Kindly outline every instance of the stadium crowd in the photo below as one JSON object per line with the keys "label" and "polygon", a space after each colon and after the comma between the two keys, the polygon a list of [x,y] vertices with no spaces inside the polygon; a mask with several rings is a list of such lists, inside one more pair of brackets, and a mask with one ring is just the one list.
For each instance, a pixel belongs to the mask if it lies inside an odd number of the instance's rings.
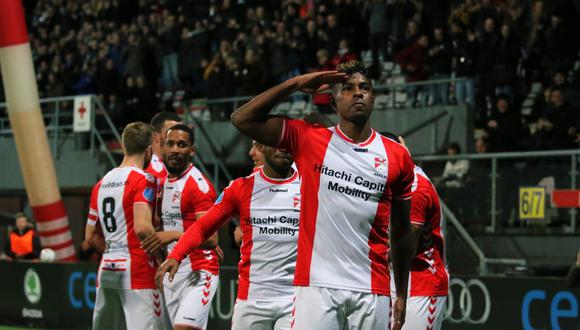
{"label": "stadium crowd", "polygon": [[[446,83],[407,87],[408,106],[455,103],[466,104],[473,110],[476,127],[485,130],[485,142],[491,151],[560,149],[576,147],[580,139],[578,66],[578,40],[573,34],[578,27],[576,10],[571,3],[564,1],[558,6],[543,1],[503,0],[449,0],[445,1],[391,0],[358,1],[354,0],[248,1],[154,1],[150,0],[134,1],[94,0],[89,1],[38,0],[26,2],[35,64],[41,97],[94,93],[101,95],[112,116],[122,124],[136,120],[147,120],[156,110],[156,92],[168,90],[185,90],[187,98],[214,98],[251,95],[301,73],[332,69],[339,63],[359,58],[368,50],[372,78],[383,84],[392,73],[383,70],[383,62],[394,62],[400,66],[407,83],[437,79],[464,78],[455,84]],[[521,104],[528,95],[534,96],[533,108],[522,116]],[[328,104],[328,98],[315,96],[314,103],[318,105]],[[528,94],[533,83],[540,83],[543,87]]]}

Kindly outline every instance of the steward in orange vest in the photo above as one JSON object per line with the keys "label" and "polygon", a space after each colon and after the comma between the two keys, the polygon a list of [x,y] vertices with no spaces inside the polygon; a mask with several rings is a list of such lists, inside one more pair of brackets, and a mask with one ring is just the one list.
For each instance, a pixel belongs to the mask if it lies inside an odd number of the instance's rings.
{"label": "steward in orange vest", "polygon": [[35,259],[39,257],[41,249],[41,245],[38,236],[34,231],[34,229],[29,226],[27,219],[23,216],[18,216],[16,219],[16,227],[9,233],[4,251],[6,255],[14,259]]}

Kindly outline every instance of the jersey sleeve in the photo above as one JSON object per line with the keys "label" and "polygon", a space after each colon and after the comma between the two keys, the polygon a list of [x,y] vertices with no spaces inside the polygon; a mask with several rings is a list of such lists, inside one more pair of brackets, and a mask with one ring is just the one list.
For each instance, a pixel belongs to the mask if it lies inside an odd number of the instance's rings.
{"label": "jersey sleeve", "polygon": [[196,184],[191,185],[192,188],[188,191],[187,199],[192,203],[193,207],[193,211],[196,215],[198,214],[207,212],[213,205],[216,198],[216,194],[215,190],[213,186],[208,179],[203,176],[197,177],[191,179],[196,181]]}
{"label": "jersey sleeve", "polygon": [[153,208],[155,201],[156,195],[155,191],[156,187],[156,181],[154,177],[148,174],[146,175],[136,175],[135,178],[133,190],[134,191],[133,198],[133,204],[143,203],[148,205]]}
{"label": "jersey sleeve", "polygon": [[399,175],[397,179],[394,183],[392,190],[394,198],[400,200],[407,200],[411,198],[412,194],[412,189],[411,189],[414,179],[414,164],[412,159],[407,149],[401,146],[401,150],[399,153],[398,158],[399,162],[398,163],[400,167],[399,171]]}
{"label": "jersey sleeve", "polygon": [[428,211],[430,208],[430,202],[429,195],[422,189],[418,188],[412,195],[411,204],[410,220],[412,224],[420,225],[424,225],[428,216]]}
{"label": "jersey sleeve", "polygon": [[100,180],[93,188],[91,195],[89,210],[87,221],[87,225],[94,226],[95,226],[98,220],[98,193],[100,185]]}
{"label": "jersey sleeve", "polygon": [[237,209],[237,199],[235,196],[235,189],[231,189],[234,184],[230,184],[220,195],[213,206],[209,209],[205,215],[191,225],[185,232],[174,247],[168,258],[174,259],[180,262],[188,255],[190,251],[197,248],[205,241],[225,223],[232,218]]}
{"label": "jersey sleeve", "polygon": [[283,128],[281,136],[278,144],[278,148],[287,149],[291,154],[295,155],[300,150],[300,146],[302,142],[306,135],[305,133],[309,128],[308,124],[302,120],[284,119],[283,124]]}

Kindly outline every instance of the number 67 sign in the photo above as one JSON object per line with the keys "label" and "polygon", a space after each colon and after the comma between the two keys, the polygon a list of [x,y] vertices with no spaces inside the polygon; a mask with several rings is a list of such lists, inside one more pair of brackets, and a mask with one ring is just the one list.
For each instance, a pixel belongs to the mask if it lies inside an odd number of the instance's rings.
{"label": "number 67 sign", "polygon": [[528,219],[545,219],[546,190],[545,187],[519,187],[519,217],[521,220]]}

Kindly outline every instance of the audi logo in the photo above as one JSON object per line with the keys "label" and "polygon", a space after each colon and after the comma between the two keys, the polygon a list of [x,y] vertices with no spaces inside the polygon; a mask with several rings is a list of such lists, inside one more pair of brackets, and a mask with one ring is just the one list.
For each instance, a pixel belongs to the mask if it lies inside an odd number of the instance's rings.
{"label": "audi logo", "polygon": [[[491,310],[491,301],[489,291],[483,282],[478,279],[471,279],[466,281],[454,277],[450,282],[445,319],[452,323],[484,324],[488,320]],[[483,312],[480,314],[475,312],[473,308],[476,302],[474,302],[474,297],[479,297],[483,296]],[[455,286],[459,287],[459,298],[457,301],[452,289]],[[475,290],[480,291],[477,295]],[[479,298],[477,302],[481,302]]]}

